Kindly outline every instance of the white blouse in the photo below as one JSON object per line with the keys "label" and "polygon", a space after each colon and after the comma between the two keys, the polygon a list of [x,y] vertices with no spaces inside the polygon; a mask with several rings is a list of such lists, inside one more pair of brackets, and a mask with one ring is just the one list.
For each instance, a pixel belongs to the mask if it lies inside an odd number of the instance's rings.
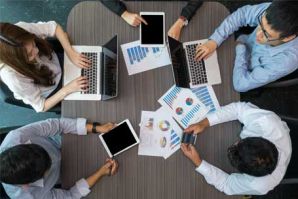
{"label": "white blouse", "polygon": [[[44,56],[35,58],[39,64],[47,66],[55,75],[54,82],[55,80],[55,85],[47,87],[39,85],[34,84],[33,80],[19,73],[9,66],[5,64],[0,61],[0,78],[9,88],[13,93],[15,98],[21,100],[26,104],[30,105],[38,112],[43,111],[44,105],[46,99],[57,87],[61,78],[61,69],[58,58],[55,52],[52,53],[52,60],[50,60]],[[16,25],[34,34],[39,37],[43,38],[50,37],[54,37],[57,25],[56,21],[51,21],[47,22],[30,23],[22,22],[18,22]]]}

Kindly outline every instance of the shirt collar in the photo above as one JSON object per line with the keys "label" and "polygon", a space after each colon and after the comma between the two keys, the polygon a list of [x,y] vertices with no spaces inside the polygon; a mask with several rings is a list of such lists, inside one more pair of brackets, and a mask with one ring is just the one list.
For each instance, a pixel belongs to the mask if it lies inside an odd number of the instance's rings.
{"label": "shirt collar", "polygon": [[29,186],[43,187],[44,187],[44,179],[42,178],[34,182],[29,184]]}

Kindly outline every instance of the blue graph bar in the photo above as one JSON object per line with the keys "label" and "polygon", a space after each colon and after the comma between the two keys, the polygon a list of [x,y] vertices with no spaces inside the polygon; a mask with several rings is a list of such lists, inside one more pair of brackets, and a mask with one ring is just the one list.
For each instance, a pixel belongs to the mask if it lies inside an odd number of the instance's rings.
{"label": "blue graph bar", "polygon": [[130,63],[133,64],[133,61],[132,56],[130,50],[131,49],[127,49],[127,50],[129,57]]}
{"label": "blue graph bar", "polygon": [[141,61],[143,58],[143,54],[142,54],[140,46],[137,46],[138,51]]}
{"label": "blue graph bar", "polygon": [[147,53],[149,52],[149,49],[147,47],[145,48]]}
{"label": "blue graph bar", "polygon": [[135,47],[133,48],[138,62],[140,62],[140,59],[138,54],[137,47]]}
{"label": "blue graph bar", "polygon": [[141,48],[143,55],[143,57],[146,57],[146,52],[145,48]]}
{"label": "blue graph bar", "polygon": [[137,60],[134,52],[133,48],[130,48],[131,53],[133,58],[133,61],[136,61]]}
{"label": "blue graph bar", "polygon": [[153,53],[157,53],[156,52],[155,48],[151,48],[153,49]]}

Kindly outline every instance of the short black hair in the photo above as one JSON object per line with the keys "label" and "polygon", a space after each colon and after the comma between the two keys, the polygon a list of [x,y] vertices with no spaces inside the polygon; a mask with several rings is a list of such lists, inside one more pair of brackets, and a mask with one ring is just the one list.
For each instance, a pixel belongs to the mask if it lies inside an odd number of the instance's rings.
{"label": "short black hair", "polygon": [[280,38],[284,38],[289,36],[294,35],[298,36],[298,1],[273,1],[271,5],[267,8],[266,13],[266,15],[265,15],[269,25],[270,25],[272,29],[276,31],[281,32]]}
{"label": "short black hair", "polygon": [[10,184],[26,184],[34,182],[37,180],[42,178],[47,170],[51,167],[51,159],[49,155],[45,149],[40,146],[36,144],[20,144],[22,145],[17,145],[8,149],[4,151],[0,154],[0,160],[1,164],[0,169],[0,182]]}
{"label": "short black hair", "polygon": [[278,160],[278,151],[275,145],[266,139],[259,137],[250,137],[243,139],[237,144],[230,146],[228,150],[228,157],[233,167],[237,168],[240,173],[245,173],[250,175],[259,177],[267,175],[272,173],[276,167]]}

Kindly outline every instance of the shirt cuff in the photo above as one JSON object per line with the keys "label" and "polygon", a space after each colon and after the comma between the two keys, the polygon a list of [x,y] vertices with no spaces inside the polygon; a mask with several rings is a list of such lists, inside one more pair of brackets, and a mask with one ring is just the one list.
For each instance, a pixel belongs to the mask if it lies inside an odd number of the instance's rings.
{"label": "shirt cuff", "polygon": [[207,162],[203,160],[202,160],[201,164],[195,169],[196,171],[197,172],[203,175],[203,176],[208,175],[210,164]]}
{"label": "shirt cuff", "polygon": [[87,196],[90,192],[91,190],[90,191],[89,186],[86,180],[82,178],[81,180],[80,178],[80,180],[76,182],[76,186],[78,190],[83,197]]}
{"label": "shirt cuff", "polygon": [[209,38],[209,40],[214,40],[216,43],[218,48],[220,45],[221,45],[224,40],[217,32],[214,32]]}
{"label": "shirt cuff", "polygon": [[76,126],[78,135],[87,135],[87,131],[86,124],[87,120],[84,118],[79,118],[78,117],[77,122]]}
{"label": "shirt cuff", "polygon": [[216,111],[215,113],[211,113],[206,116],[209,122],[209,125],[212,126],[213,126],[219,123],[218,116],[217,118]]}

